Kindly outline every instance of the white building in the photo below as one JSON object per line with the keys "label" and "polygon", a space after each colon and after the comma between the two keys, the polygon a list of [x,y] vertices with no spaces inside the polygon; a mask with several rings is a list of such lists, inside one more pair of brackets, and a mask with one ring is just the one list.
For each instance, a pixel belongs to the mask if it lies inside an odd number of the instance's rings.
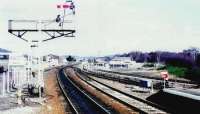
{"label": "white building", "polygon": [[9,60],[8,67],[10,74],[10,76],[8,76],[12,79],[11,80],[10,79],[11,83],[15,83],[16,87],[18,88],[18,87],[28,83],[28,79],[27,75],[28,76],[27,72],[28,68],[27,70],[28,65],[28,61],[26,57],[24,55],[16,53],[11,53],[9,56]]}
{"label": "white building", "polygon": [[128,69],[129,70],[134,70],[142,67],[143,63],[137,63],[134,61],[132,61],[130,57],[114,57],[113,59],[109,61],[105,61],[104,58],[98,58],[91,62],[82,62],[82,67],[86,69],[88,68],[89,69],[95,69],[110,70],[117,70],[119,69],[124,70]]}
{"label": "white building", "polygon": [[46,61],[47,62],[49,67],[56,66],[60,65],[59,64],[59,60],[60,62],[59,58],[60,57],[52,54],[48,54],[50,55],[44,56],[44,57]]}
{"label": "white building", "polygon": [[109,63],[110,70],[111,69],[136,69],[143,66],[142,65],[141,63],[137,63],[134,61],[132,61],[130,57],[116,57],[112,59]]}
{"label": "white building", "polygon": [[109,67],[108,62],[103,59],[99,58],[98,59],[97,58],[93,64],[95,69],[108,69]]}
{"label": "white building", "polygon": [[8,53],[0,52],[0,67],[3,67],[4,71],[6,71],[8,66],[9,56],[10,53]]}

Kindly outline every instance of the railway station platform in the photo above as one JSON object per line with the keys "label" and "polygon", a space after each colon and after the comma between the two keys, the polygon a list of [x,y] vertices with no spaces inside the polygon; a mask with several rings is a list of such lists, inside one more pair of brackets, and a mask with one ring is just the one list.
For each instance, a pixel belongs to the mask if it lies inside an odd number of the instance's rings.
{"label": "railway station platform", "polygon": [[200,114],[199,105],[200,107],[200,89],[187,89],[167,88],[169,89],[164,89],[153,95],[147,98],[147,100],[148,100],[155,103],[167,108],[169,111],[170,112],[176,114]]}
{"label": "railway station platform", "polygon": [[200,101],[200,89],[184,89],[172,88],[170,89],[164,89],[163,91],[168,93],[178,95],[176,96],[181,96],[186,98],[193,99],[199,101]]}

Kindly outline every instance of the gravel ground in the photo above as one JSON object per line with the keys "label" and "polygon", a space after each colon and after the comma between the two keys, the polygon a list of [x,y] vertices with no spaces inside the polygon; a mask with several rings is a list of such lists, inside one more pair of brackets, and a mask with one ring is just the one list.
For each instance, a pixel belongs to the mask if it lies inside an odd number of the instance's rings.
{"label": "gravel ground", "polygon": [[92,78],[105,84],[110,86],[114,88],[122,91],[126,93],[140,98],[145,99],[153,94],[155,92],[157,92],[157,90],[153,90],[155,91],[152,93],[151,94],[151,89],[143,88],[138,86],[125,84],[115,81],[105,79],[99,78],[92,76],[89,77]]}
{"label": "gravel ground", "polygon": [[53,70],[48,71],[44,77],[45,83],[45,93],[46,103],[44,103],[40,112],[40,114],[63,114],[70,113],[70,111],[66,111],[70,109],[67,108],[67,109],[64,107],[69,107],[64,103],[64,99],[62,95],[59,87],[57,81],[56,74],[57,70],[55,69],[51,69]]}
{"label": "gravel ground", "polygon": [[88,92],[91,96],[95,96],[96,98],[97,99],[101,101],[105,105],[116,111],[116,113],[121,114],[138,114],[138,112],[130,108],[116,100],[105,94],[101,92],[95,88],[89,85],[84,81],[79,78],[76,74],[75,71],[70,68],[65,70],[66,74],[68,75],[70,79],[74,81],[76,85],[77,84],[80,88],[81,86],[83,90]]}

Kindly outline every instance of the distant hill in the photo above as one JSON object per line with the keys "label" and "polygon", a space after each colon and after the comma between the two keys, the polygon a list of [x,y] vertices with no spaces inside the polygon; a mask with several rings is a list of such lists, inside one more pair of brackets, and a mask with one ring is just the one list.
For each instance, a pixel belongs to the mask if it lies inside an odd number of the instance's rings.
{"label": "distant hill", "polygon": [[1,48],[0,49],[0,53],[10,53],[11,51]]}

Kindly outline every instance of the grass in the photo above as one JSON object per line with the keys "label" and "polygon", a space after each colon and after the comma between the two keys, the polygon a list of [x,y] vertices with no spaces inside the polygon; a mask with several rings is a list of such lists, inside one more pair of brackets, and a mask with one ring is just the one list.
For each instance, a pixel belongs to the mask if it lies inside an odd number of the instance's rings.
{"label": "grass", "polygon": [[177,77],[189,79],[200,83],[200,67],[196,67],[190,68],[183,67],[170,65],[165,65],[167,66],[163,66],[156,69],[159,70],[166,70],[170,73],[169,74],[175,75]]}
{"label": "grass", "polygon": [[184,77],[186,73],[188,70],[187,68],[183,67],[169,66],[167,66],[167,69],[169,73],[177,76],[178,77]]}

